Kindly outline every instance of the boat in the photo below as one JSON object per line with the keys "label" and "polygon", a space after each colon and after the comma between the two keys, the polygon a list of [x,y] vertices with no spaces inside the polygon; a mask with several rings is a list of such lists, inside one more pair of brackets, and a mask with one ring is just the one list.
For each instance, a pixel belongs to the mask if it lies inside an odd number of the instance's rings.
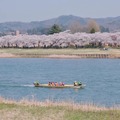
{"label": "boat", "polygon": [[48,88],[73,88],[77,89],[79,88],[83,88],[87,85],[82,84],[80,85],[76,85],[72,84],[74,85],[71,84],[59,85],[50,85],[49,83],[47,84],[42,84],[34,82],[35,83],[33,83],[35,87],[39,87]]}

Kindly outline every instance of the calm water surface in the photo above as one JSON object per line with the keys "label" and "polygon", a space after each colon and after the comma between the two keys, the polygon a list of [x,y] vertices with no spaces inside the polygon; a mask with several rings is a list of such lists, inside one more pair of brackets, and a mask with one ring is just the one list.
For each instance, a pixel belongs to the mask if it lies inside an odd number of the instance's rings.
{"label": "calm water surface", "polygon": [[[13,99],[17,100],[25,98],[26,99],[33,99],[33,96],[36,100],[40,100],[42,101],[47,99],[54,100],[68,100],[77,102],[90,103],[94,103],[98,105],[103,105],[107,106],[120,105],[120,60],[118,59],[53,59],[25,58],[16,58],[10,59],[6,58],[6,59],[2,58],[4,59],[0,59],[0,96],[7,98]],[[37,88],[33,87],[32,83],[37,80],[43,83],[47,83],[50,81],[55,81],[59,82],[62,81],[67,84],[73,84],[74,81],[82,81],[87,86],[83,89],[77,89],[79,90],[73,89],[57,89],[41,88]]]}

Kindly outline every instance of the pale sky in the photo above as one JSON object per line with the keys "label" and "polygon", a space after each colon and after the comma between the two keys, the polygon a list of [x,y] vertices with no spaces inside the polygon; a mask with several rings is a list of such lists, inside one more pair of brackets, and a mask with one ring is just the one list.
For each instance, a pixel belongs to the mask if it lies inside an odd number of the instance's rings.
{"label": "pale sky", "polygon": [[32,21],[39,21],[46,20],[51,18],[55,18],[62,15],[73,15],[81,17],[85,17],[100,18],[111,17],[115,17],[120,16],[120,0],[0,0],[0,22],[15,21],[29,22]]}

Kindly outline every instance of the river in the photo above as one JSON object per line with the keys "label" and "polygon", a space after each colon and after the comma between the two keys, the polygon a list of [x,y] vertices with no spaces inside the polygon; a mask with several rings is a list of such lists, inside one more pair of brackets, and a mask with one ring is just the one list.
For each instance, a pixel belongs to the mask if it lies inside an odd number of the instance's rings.
{"label": "river", "polygon": [[[79,103],[93,103],[99,105],[109,106],[120,105],[120,60],[118,59],[58,59],[38,58],[1,58],[0,61],[0,96],[5,98],[17,100],[26,99],[34,99],[42,101],[49,99],[49,100],[58,101],[64,100],[65,101],[73,101]],[[60,82],[61,81],[65,83],[66,84],[73,84],[74,81],[80,81],[86,85],[87,86],[83,89],[73,89],[69,88],[65,89],[60,89],[40,88],[36,88],[33,86],[33,82],[37,80],[41,83],[47,83],[50,81]]]}

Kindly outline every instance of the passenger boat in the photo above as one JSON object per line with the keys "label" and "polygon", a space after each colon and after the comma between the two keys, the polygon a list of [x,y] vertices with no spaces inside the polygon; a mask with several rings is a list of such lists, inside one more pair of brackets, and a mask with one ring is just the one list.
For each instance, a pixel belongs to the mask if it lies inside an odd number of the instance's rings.
{"label": "passenger boat", "polygon": [[36,83],[37,82],[33,83],[35,87],[39,87],[50,88],[78,88],[76,89],[80,88],[84,88],[86,86],[82,84],[80,85],[76,85],[78,86],[68,84],[64,85],[54,85],[44,84]]}

